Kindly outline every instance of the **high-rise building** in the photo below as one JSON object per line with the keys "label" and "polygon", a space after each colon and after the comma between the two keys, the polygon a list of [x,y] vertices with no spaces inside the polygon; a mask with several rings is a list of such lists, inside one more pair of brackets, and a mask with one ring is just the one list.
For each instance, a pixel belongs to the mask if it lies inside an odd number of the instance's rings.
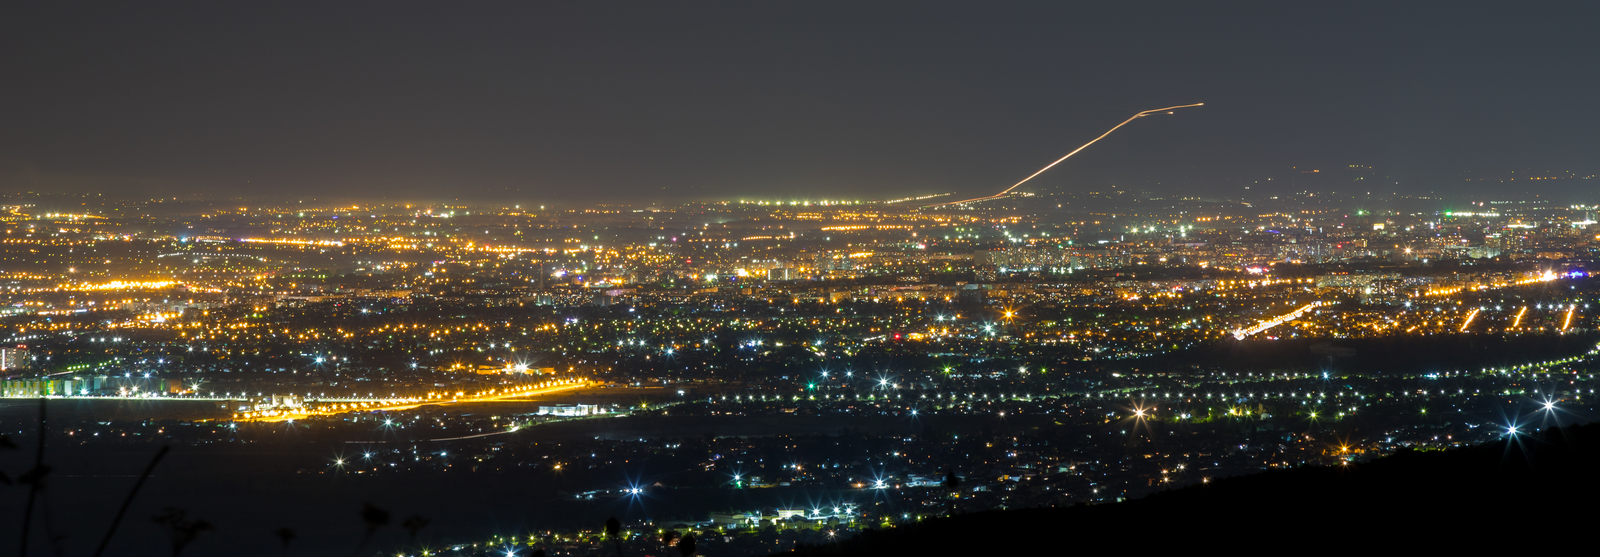
{"label": "high-rise building", "polygon": [[25,345],[17,345],[14,347],[0,348],[0,371],[6,371],[22,369],[27,367],[30,360],[30,353]]}

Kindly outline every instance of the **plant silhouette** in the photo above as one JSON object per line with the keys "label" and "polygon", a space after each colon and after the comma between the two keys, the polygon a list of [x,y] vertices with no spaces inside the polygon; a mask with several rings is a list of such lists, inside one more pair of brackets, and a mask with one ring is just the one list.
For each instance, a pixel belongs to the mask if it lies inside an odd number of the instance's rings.
{"label": "plant silhouette", "polygon": [[138,492],[154,471],[157,465],[170,450],[171,446],[163,446],[147,466],[115,515],[111,524],[94,554],[96,556],[102,555]]}
{"label": "plant silhouette", "polygon": [[39,415],[37,428],[38,440],[34,467],[19,477],[18,481],[30,487],[23,520],[19,555],[26,555],[28,547],[28,539],[31,532],[31,525],[36,501],[43,486],[43,478],[49,473],[49,467],[45,466],[43,462],[48,430],[47,409],[47,399],[40,397],[39,402]]}
{"label": "plant silhouette", "polygon": [[[0,448],[15,450],[19,447],[8,438],[0,434]],[[3,472],[0,472],[0,484],[10,485],[13,484],[13,480]]]}
{"label": "plant silhouette", "polygon": [[287,527],[282,527],[275,532],[275,535],[279,538],[285,554],[287,554],[290,543],[295,537],[295,532],[291,529]]}
{"label": "plant silhouette", "polygon": [[367,502],[363,504],[363,508],[359,515],[367,526],[363,539],[351,556],[359,555],[361,551],[367,544],[378,530],[383,527],[388,525],[390,520],[390,513]]}
{"label": "plant silhouette", "polygon": [[620,543],[621,522],[614,516],[608,518],[605,524],[605,529],[607,537],[611,539],[614,543],[619,557],[622,555]]}
{"label": "plant silhouette", "polygon": [[413,515],[402,522],[401,527],[407,530],[412,541],[414,542],[418,532],[429,524],[429,520],[423,517],[417,515]]}
{"label": "plant silhouette", "polygon": [[186,510],[173,508],[167,508],[152,518],[154,522],[167,528],[173,545],[173,555],[176,556],[180,554],[184,547],[193,542],[201,532],[214,530],[213,525],[203,519],[186,520]]}
{"label": "plant silhouette", "polygon": [[950,514],[955,515],[959,498],[960,481],[953,470],[949,470],[942,484],[945,489],[950,492],[951,499],[950,510]]}

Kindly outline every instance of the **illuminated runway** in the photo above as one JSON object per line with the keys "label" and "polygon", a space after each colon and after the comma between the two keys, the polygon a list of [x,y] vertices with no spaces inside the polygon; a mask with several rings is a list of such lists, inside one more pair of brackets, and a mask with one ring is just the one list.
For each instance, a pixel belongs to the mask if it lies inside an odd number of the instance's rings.
{"label": "illuminated runway", "polygon": [[1471,312],[1466,318],[1464,322],[1459,330],[1461,332],[1466,332],[1468,328],[1474,319],[1480,311],[1479,309],[1475,308]]}
{"label": "illuminated runway", "polygon": [[1234,331],[1233,335],[1237,340],[1242,340],[1248,337],[1294,319],[1315,308],[1325,304],[1319,301],[1302,306],[1291,312],[1281,315],[1269,320],[1263,321],[1254,326],[1247,329],[1239,329]]}
{"label": "illuminated runway", "polygon": [[493,389],[470,395],[464,392],[439,394],[431,393],[425,398],[396,399],[320,405],[311,407],[273,409],[239,413],[234,416],[239,421],[277,422],[317,416],[335,415],[348,412],[387,411],[404,410],[426,405],[445,405],[449,404],[500,401],[548,394],[594,386],[592,382],[585,380],[576,380],[571,382],[562,382],[546,387],[525,387],[506,389]]}

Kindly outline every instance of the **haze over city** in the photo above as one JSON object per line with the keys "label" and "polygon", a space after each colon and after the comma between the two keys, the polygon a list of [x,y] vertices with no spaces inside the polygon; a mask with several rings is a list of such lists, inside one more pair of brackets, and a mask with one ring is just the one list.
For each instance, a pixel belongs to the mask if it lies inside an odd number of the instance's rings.
{"label": "haze over city", "polygon": [[663,4],[620,3],[441,6],[413,3],[98,6],[94,9],[47,4],[9,6],[0,22],[0,65],[8,75],[0,143],[0,187],[13,191],[255,192],[436,201],[518,199],[695,201],[757,195],[788,199],[883,198],[950,192],[971,197],[1004,187],[1136,111],[1206,101],[1206,108],[1128,129],[1038,182],[1039,188],[1122,188],[1241,196],[1244,186],[1289,178],[1301,170],[1360,164],[1383,169],[1385,191],[1416,194],[1465,188],[1465,178],[1593,174],[1597,112],[1584,109],[1599,78],[1587,71],[1597,40],[1581,30],[1597,15],[1592,5],[1566,2],[1519,10],[1495,3],[1179,4],[951,3]]}

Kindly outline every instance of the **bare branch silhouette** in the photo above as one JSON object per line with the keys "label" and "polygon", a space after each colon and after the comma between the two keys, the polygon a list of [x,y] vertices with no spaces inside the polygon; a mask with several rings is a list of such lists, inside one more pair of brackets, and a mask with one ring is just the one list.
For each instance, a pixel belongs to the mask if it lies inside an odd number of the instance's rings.
{"label": "bare branch silhouette", "polygon": [[170,446],[163,446],[148,465],[119,509],[106,533],[95,552],[94,556],[99,557],[104,551],[137,494],[150,476],[157,465],[170,450]]}
{"label": "bare branch silhouette", "polygon": [[47,399],[40,397],[39,402],[39,416],[37,430],[38,439],[35,464],[33,468],[19,477],[19,481],[31,485],[25,511],[20,539],[20,546],[19,555],[27,555],[29,537],[34,508],[39,492],[42,488],[42,480],[50,469],[43,464],[47,435]]}

